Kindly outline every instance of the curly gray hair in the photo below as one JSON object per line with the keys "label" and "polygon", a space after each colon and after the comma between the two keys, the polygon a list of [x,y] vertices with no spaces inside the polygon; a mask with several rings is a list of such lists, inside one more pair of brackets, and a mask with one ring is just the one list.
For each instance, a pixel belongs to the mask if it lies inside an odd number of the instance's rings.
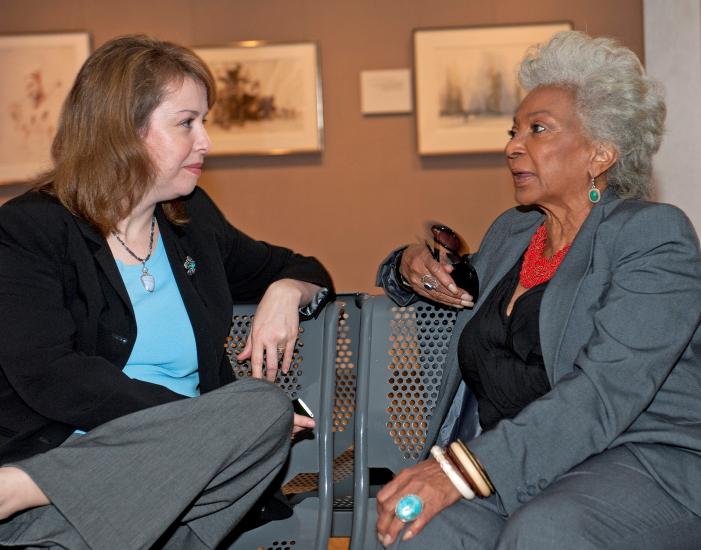
{"label": "curly gray hair", "polygon": [[592,38],[580,31],[564,31],[556,34],[548,43],[529,50],[519,68],[519,81],[527,91],[543,86],[556,86],[572,89],[575,94],[575,104],[585,130],[592,140],[612,144],[618,151],[618,160],[607,172],[607,183],[620,198],[637,198],[649,195],[651,182],[652,158],[659,148],[664,130],[666,107],[659,85],[647,76],[637,56],[631,50],[608,38]]}

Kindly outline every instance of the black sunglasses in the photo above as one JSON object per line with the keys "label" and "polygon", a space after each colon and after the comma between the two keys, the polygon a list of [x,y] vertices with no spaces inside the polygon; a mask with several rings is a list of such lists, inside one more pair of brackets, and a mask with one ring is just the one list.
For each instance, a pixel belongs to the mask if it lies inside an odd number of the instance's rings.
{"label": "black sunglasses", "polygon": [[431,235],[433,246],[426,240],[426,245],[432,256],[437,262],[441,262],[441,250],[443,250],[445,261],[454,267],[451,275],[457,286],[468,292],[476,303],[479,293],[479,282],[477,273],[470,261],[464,239],[446,225],[429,221],[427,226]]}

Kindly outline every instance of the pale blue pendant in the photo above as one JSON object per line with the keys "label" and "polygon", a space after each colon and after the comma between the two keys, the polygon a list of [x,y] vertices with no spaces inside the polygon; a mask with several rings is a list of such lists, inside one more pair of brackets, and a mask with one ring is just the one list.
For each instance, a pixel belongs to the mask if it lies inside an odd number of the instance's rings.
{"label": "pale blue pendant", "polygon": [[150,293],[154,291],[155,287],[155,279],[148,271],[144,263],[142,270],[142,274],[140,278],[142,284],[145,290]]}

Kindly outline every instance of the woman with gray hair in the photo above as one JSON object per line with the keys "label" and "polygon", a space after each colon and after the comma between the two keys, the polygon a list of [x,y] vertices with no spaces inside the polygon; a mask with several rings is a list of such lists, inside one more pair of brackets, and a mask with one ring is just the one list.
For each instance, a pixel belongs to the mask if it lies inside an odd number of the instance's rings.
{"label": "woman with gray hair", "polygon": [[643,201],[649,190],[652,156],[659,149],[665,114],[665,102],[633,52],[611,40],[567,30],[525,57],[518,77],[528,93],[517,110],[505,152],[519,206],[497,218],[472,260],[482,287],[477,301],[451,278],[452,267],[436,258],[421,244],[394,251],[379,270],[378,282],[398,305],[408,305],[419,297],[462,309],[455,324],[429,438],[432,457],[402,472],[378,493],[377,533],[382,545],[403,548],[593,549],[598,548],[662,549],[697,548],[701,528],[701,263],[697,237],[688,219],[675,207]]}

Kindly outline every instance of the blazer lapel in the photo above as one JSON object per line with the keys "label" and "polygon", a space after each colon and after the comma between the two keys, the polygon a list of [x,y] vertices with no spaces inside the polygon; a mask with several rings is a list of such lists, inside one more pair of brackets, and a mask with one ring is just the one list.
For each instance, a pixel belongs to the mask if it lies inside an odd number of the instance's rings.
{"label": "blazer lapel", "polygon": [[547,374],[551,384],[556,383],[562,373],[558,373],[556,367],[560,358],[563,341],[572,310],[581,284],[591,264],[596,233],[609,205],[617,198],[611,191],[606,190],[600,203],[594,207],[577,234],[567,255],[556,273],[549,283],[541,301],[539,324],[541,348]]}
{"label": "blazer lapel", "polygon": [[133,316],[133,308],[125,286],[116,264],[115,260],[104,237],[85,221],[77,218],[76,222],[79,229],[88,243],[93,252],[94,257],[97,263],[109,282]]}
{"label": "blazer lapel", "polygon": [[192,276],[188,276],[184,264],[186,256],[197,257],[189,247],[185,233],[178,228],[171,226],[159,206],[156,212],[161,238],[177,285],[192,326],[196,341],[200,381],[200,388],[203,393],[219,386],[219,377],[218,370],[214,368],[202,368],[206,365],[216,365],[216,361],[212,354],[215,354],[216,347],[212,341],[212,335],[217,333],[212,331],[212,315],[207,306],[207,301],[196,284],[197,272]]}
{"label": "blazer lapel", "polygon": [[474,314],[479,308],[484,299],[514,265],[526,249],[535,230],[542,223],[543,215],[540,211],[530,210],[521,214],[511,225],[505,235],[501,236],[502,241],[498,247],[491,251],[485,251],[484,255],[481,252],[475,263],[480,282],[485,281],[485,286],[480,291],[480,298],[471,313]]}

